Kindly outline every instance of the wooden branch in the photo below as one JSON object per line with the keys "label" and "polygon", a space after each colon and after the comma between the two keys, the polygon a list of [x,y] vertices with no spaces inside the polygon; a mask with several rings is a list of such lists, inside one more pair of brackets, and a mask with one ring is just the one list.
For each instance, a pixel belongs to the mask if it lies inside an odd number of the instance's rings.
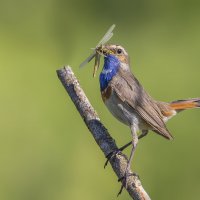
{"label": "wooden branch", "polygon": [[[86,125],[90,131],[96,142],[106,157],[110,153],[118,149],[114,140],[110,135],[107,130],[101,122],[97,114],[94,109],[91,105],[89,101],[81,87],[73,72],[69,66],[68,66],[61,69],[57,70],[57,74],[64,87],[68,93],[84,121]],[[133,176],[129,176],[127,181],[127,187],[126,189],[131,197],[135,200],[150,200],[150,198],[142,186],[141,182],[138,175],[133,174]],[[110,159],[110,163],[112,167],[118,178],[122,178],[125,172],[128,160],[124,154],[120,152],[120,153]],[[123,179],[121,184],[124,184]],[[133,173],[130,170],[129,173]]]}

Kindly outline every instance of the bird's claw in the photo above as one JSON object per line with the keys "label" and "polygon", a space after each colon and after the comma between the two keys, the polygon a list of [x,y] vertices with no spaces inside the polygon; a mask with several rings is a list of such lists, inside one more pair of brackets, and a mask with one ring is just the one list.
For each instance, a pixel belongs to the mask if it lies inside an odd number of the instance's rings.
{"label": "bird's claw", "polygon": [[131,173],[125,172],[124,176],[118,179],[118,182],[123,181],[122,185],[121,186],[120,190],[117,195],[117,198],[122,192],[124,187],[125,188],[127,189],[127,183],[128,185],[127,178],[130,176],[139,176],[135,173]]}
{"label": "bird's claw", "polygon": [[115,150],[109,153],[106,157],[107,159],[104,165],[104,169],[105,169],[109,161],[115,156],[121,152],[120,149],[116,149],[118,150]]}

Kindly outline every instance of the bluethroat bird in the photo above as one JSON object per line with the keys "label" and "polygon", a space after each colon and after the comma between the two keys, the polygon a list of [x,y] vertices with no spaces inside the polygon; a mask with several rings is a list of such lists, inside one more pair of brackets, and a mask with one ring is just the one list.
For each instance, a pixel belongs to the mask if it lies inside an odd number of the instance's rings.
{"label": "bluethroat bird", "polygon": [[[171,118],[181,111],[188,109],[200,107],[200,98],[195,98],[183,100],[179,100],[169,103],[157,101],[152,98],[144,89],[137,79],[131,71],[129,61],[129,57],[127,52],[122,46],[118,45],[105,45],[100,47],[99,47],[97,51],[104,55],[104,65],[99,77],[100,86],[101,94],[102,99],[109,111],[121,122],[130,127],[132,138],[132,142],[125,146],[132,144],[132,148],[126,172],[125,173],[124,178],[127,178],[128,174],[127,173],[130,167],[132,158],[133,158],[136,147],[138,143],[138,138],[144,137],[148,132],[150,130],[160,135],[169,140],[172,140],[173,138],[166,126],[166,122]],[[141,130],[141,133],[138,137],[137,133]]]}
{"label": "bluethroat bird", "polygon": [[[101,96],[103,101],[110,112],[121,122],[130,127],[132,137],[132,141],[119,149],[122,150],[132,144],[132,147],[125,174],[124,175],[125,181],[128,175],[129,177],[128,170],[129,171],[136,147],[139,139],[147,135],[150,130],[160,135],[169,140],[173,140],[173,137],[169,131],[166,126],[167,121],[178,113],[182,111],[187,109],[196,108],[200,107],[200,98],[194,98],[183,100],[179,100],[168,103],[154,100],[144,89],[137,79],[131,71],[130,66],[128,53],[126,51],[122,46],[118,45],[104,45],[100,45],[95,48],[96,54],[104,55],[104,65],[99,77]],[[107,158],[109,159],[113,156],[112,154]],[[141,132],[139,136],[136,133]],[[123,185],[122,187],[120,191],[122,191]]]}

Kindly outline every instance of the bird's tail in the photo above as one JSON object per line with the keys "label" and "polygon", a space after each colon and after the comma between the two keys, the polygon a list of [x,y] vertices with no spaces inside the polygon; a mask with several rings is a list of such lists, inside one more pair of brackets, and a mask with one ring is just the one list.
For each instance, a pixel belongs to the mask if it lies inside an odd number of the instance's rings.
{"label": "bird's tail", "polygon": [[192,99],[181,100],[177,100],[170,103],[169,106],[172,108],[170,109],[177,111],[175,112],[179,112],[187,109],[198,108],[200,108],[200,98],[190,98]]}

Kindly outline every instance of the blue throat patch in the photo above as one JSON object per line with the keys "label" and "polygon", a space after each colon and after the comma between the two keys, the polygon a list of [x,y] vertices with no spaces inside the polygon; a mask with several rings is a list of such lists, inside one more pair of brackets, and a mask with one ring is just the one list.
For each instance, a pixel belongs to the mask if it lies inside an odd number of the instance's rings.
{"label": "blue throat patch", "polygon": [[108,84],[113,77],[114,76],[116,75],[119,69],[120,65],[120,63],[118,59],[113,55],[109,55],[105,57],[104,58],[104,64],[102,72],[100,74],[99,78],[100,84],[100,88],[102,92],[108,85]]}

